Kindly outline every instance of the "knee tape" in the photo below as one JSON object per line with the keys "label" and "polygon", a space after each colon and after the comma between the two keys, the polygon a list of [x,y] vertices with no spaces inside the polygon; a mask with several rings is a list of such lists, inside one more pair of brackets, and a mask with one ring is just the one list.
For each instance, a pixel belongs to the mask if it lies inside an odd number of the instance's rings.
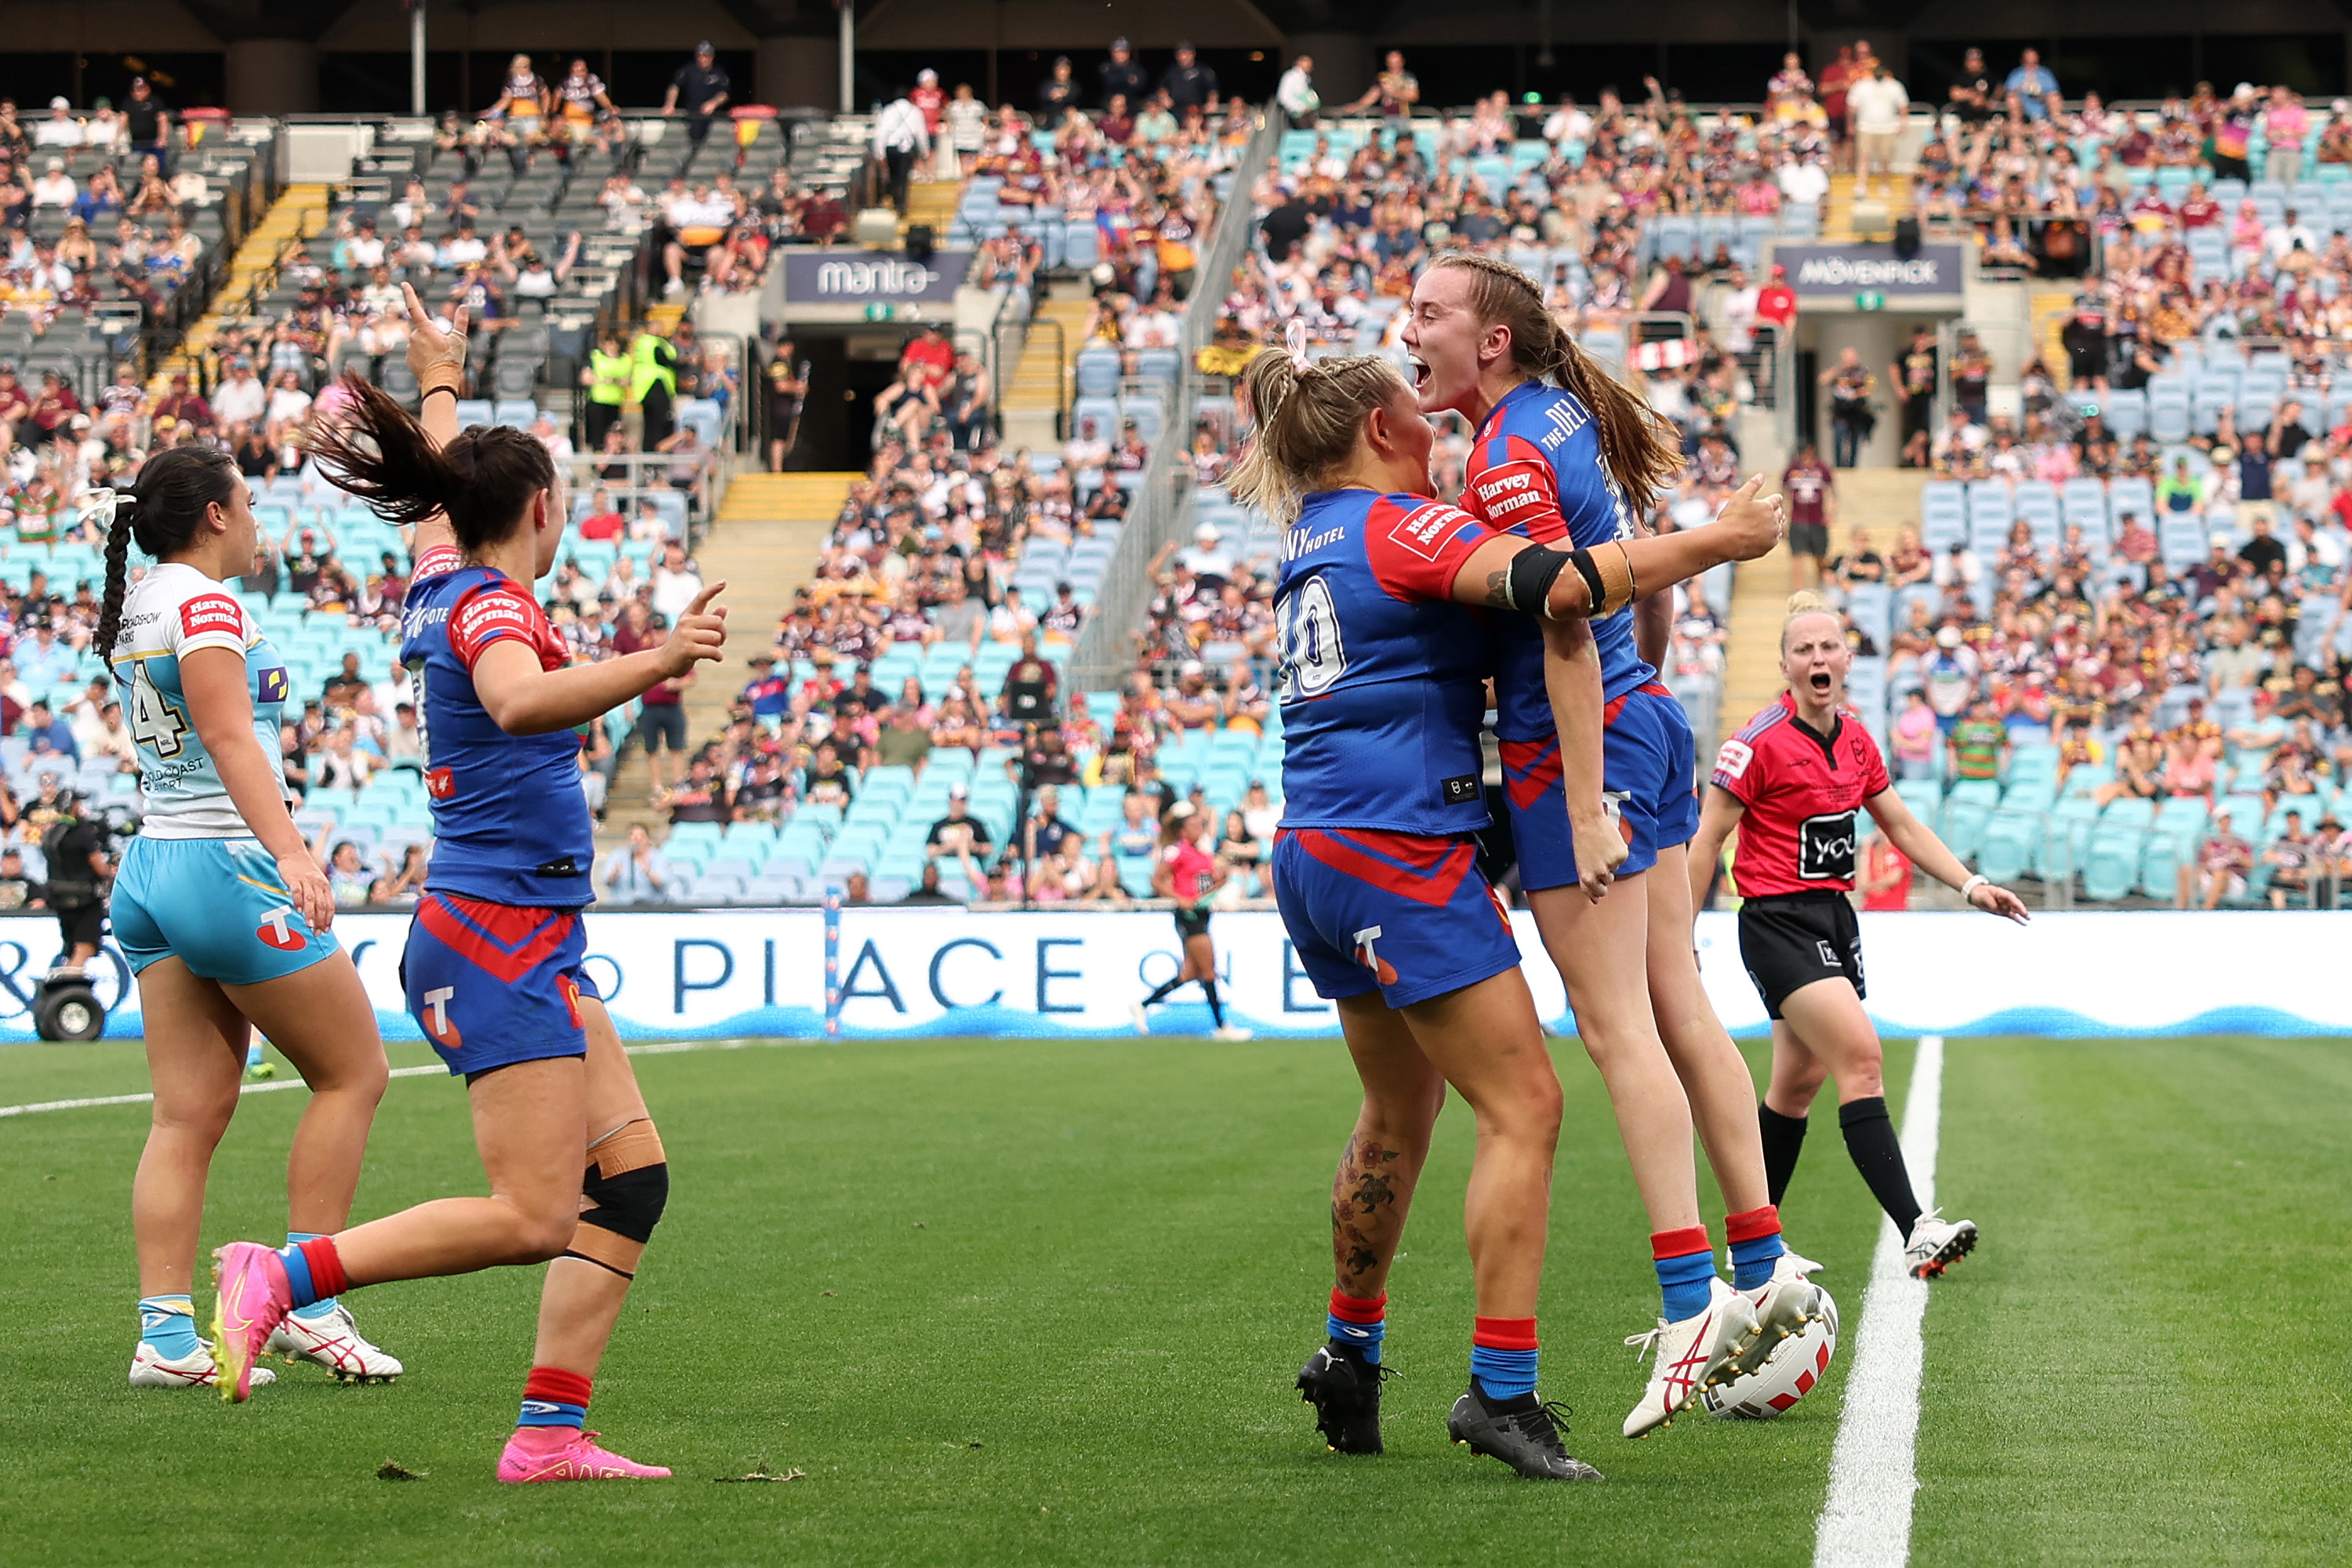
{"label": "knee tape", "polygon": [[643,1251],[666,1207],[668,1182],[665,1151],[650,1120],[633,1121],[591,1147],[591,1162],[583,1177],[581,1218],[564,1255],[594,1263],[625,1278],[633,1278]]}

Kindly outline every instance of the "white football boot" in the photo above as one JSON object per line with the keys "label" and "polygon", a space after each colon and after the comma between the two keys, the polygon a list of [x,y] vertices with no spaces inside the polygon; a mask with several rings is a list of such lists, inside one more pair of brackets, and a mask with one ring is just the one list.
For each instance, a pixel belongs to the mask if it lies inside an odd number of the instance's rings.
{"label": "white football boot", "polygon": [[[199,1341],[198,1350],[179,1360],[166,1360],[152,1345],[142,1340],[138,1346],[129,1373],[129,1385],[135,1388],[217,1387],[218,1373],[211,1342]],[[276,1373],[267,1368],[256,1367],[251,1382],[255,1386],[276,1382]]]}
{"label": "white football boot", "polygon": [[1145,1005],[1139,1002],[1129,1005],[1129,1014],[1137,1035],[1146,1037],[1150,1036],[1151,1030],[1149,1016]]}
{"label": "white football boot", "polygon": [[343,1382],[388,1383],[403,1373],[403,1363],[358,1334],[348,1308],[339,1301],[331,1311],[314,1320],[289,1313],[269,1337],[264,1352],[282,1355],[289,1365],[302,1360],[323,1368]]}
{"label": "white football boot", "polygon": [[1254,1038],[1253,1032],[1247,1028],[1237,1025],[1226,1024],[1216,1026],[1213,1032],[1213,1038],[1226,1042],[1244,1042]]}
{"label": "white football boot", "polygon": [[1822,1315],[1823,1292],[1807,1278],[1822,1266],[1786,1249],[1776,1259],[1772,1276],[1764,1285],[1743,1293],[1754,1306],[1759,1331],[1753,1344],[1736,1359],[1735,1374],[1747,1375],[1760,1367],[1781,1340],[1800,1331],[1805,1324]]}
{"label": "white football boot", "polygon": [[1661,1317],[1654,1330],[1626,1338],[1625,1343],[1653,1357],[1653,1372],[1642,1399],[1625,1419],[1622,1430],[1627,1438],[1637,1438],[1664,1425],[1695,1401],[1700,1390],[1732,1374],[1732,1363],[1759,1337],[1754,1304],[1718,1277],[1711,1279],[1709,1306],[1690,1317],[1672,1323]]}
{"label": "white football boot", "polygon": [[1929,1280],[1939,1276],[1955,1261],[1970,1252],[1979,1241],[1979,1231],[1974,1222],[1968,1220],[1945,1221],[1938,1209],[1921,1215],[1913,1228],[1905,1251],[1906,1271],[1914,1278]]}

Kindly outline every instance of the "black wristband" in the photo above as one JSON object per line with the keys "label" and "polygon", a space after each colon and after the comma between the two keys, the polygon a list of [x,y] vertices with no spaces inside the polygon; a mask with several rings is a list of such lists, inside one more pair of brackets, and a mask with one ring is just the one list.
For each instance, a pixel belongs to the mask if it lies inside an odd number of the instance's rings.
{"label": "black wristband", "polygon": [[1607,595],[1599,567],[1588,549],[1580,548],[1569,553],[1569,563],[1574,566],[1587,587],[1589,598],[1586,618],[1598,617],[1602,612]]}
{"label": "black wristband", "polygon": [[457,388],[450,385],[436,385],[424,390],[420,396],[420,407],[423,401],[436,393],[446,393],[455,398],[458,396]]}
{"label": "black wristband", "polygon": [[1549,616],[1549,594],[1555,581],[1572,558],[1569,554],[1538,543],[1514,555],[1509,562],[1506,581],[1507,596],[1512,607],[1528,615]]}

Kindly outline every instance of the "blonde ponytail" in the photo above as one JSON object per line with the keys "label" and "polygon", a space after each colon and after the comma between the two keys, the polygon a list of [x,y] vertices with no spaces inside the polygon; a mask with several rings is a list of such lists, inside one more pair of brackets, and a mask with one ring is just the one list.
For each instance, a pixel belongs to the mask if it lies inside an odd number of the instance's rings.
{"label": "blonde ponytail", "polygon": [[1304,496],[1327,486],[1353,453],[1365,417],[1406,387],[1393,365],[1376,354],[1328,359],[1300,369],[1286,352],[1270,349],[1255,355],[1243,374],[1243,392],[1256,429],[1228,476],[1227,489],[1234,500],[1286,527],[1297,517]]}

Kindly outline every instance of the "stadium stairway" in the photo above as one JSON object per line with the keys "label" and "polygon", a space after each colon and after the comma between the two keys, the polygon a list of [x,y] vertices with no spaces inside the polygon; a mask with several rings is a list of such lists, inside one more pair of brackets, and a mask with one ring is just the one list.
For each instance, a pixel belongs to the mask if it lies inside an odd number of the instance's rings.
{"label": "stadium stairway", "polygon": [[256,281],[274,268],[280,252],[289,241],[316,236],[325,230],[331,187],[324,184],[297,184],[287,186],[270,208],[246,236],[233,258],[228,276],[215,296],[211,307],[164,361],[155,383],[159,394],[172,374],[195,374],[225,319],[240,314]]}
{"label": "stadium stairway", "polygon": [[1886,228],[1874,228],[1866,235],[1854,229],[1853,215],[1856,180],[1853,174],[1832,174],[1821,236],[1825,240],[1850,240],[1888,237],[1892,218],[1909,209],[1912,198],[1910,176],[1896,174],[1890,177],[1892,195],[1884,197],[1891,221]]}
{"label": "stadium stairway", "polygon": [[[790,606],[794,591],[810,581],[823,542],[835,524],[851,483],[861,476],[855,472],[749,473],[731,480],[712,529],[696,552],[703,581],[729,584],[721,601],[729,609],[730,648],[726,660],[705,668],[686,697],[689,745],[698,745],[722,730],[728,707],[749,679],[748,658],[772,646],[774,628]],[[658,840],[667,833],[665,814],[646,805],[650,776],[642,751],[631,746],[611,787],[606,822],[599,834],[600,849],[625,840],[630,826],[643,822]]]}
{"label": "stadium stairway", "polygon": [[[1032,326],[1003,395],[1007,445],[1050,451],[1065,438],[1064,419],[1075,382],[1075,364],[1091,308],[1091,285],[1081,279],[1052,283],[1047,298],[1037,309],[1034,321],[1057,323],[1059,334]],[[1115,442],[1118,431],[1104,431],[1101,437]]]}
{"label": "stadium stairway", "polygon": [[899,232],[902,239],[909,228],[920,225],[929,225],[936,243],[944,243],[956,216],[963,185],[960,181],[932,180],[909,184],[908,213],[899,222]]}
{"label": "stadium stairway", "polygon": [[[1727,622],[1724,694],[1718,719],[1718,741],[1734,733],[1780,692],[1779,637],[1790,588],[1790,557],[1785,542],[1769,555],[1738,568]],[[1885,553],[1897,528],[1918,521],[1921,489],[1930,474],[1925,469],[1857,468],[1838,470],[1836,483],[1841,500],[1837,521],[1832,529],[1831,556],[1841,553],[1856,524],[1869,529],[1874,548]]]}

